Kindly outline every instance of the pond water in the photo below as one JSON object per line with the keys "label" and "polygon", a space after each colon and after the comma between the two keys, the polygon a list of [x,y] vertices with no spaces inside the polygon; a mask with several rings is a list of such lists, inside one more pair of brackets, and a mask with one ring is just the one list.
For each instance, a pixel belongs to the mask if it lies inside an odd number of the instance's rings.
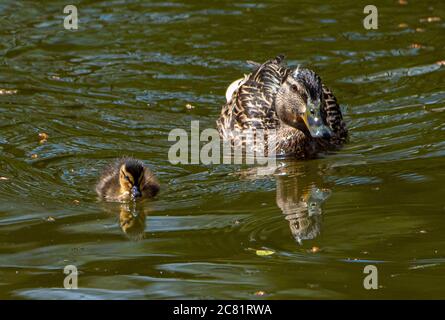
{"label": "pond water", "polygon": [[[445,3],[438,1],[373,1],[379,11],[378,30],[365,30],[362,23],[365,2],[345,1],[334,4],[310,1],[223,1],[205,2],[196,0],[163,2],[127,1],[77,1],[80,29],[71,32],[63,28],[65,2],[1,1],[0,12],[0,298],[13,299],[69,298],[102,299],[226,298],[233,299],[392,298],[445,298],[445,125]],[[350,141],[342,150],[310,161],[280,160],[276,172],[260,176],[257,166],[209,165],[172,165],[168,160],[168,133],[175,128],[190,130],[190,121],[199,119],[201,128],[215,128],[227,85],[251,70],[244,60],[263,61],[284,53],[290,64],[300,64],[315,69],[337,96],[350,131]],[[163,187],[157,199],[134,206],[98,202],[93,188],[104,165],[123,154],[140,158],[155,171]],[[73,264],[79,269],[78,290],[63,290],[64,266]],[[365,265],[377,266],[379,290],[366,290],[363,286]]]}

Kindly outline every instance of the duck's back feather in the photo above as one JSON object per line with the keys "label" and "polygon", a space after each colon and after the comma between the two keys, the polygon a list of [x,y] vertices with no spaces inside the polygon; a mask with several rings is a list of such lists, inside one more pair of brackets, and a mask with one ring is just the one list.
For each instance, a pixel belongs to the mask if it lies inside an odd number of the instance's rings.
{"label": "duck's back feather", "polygon": [[335,96],[330,89],[323,85],[324,104],[321,111],[325,114],[325,118],[327,123],[331,129],[335,134],[335,138],[339,140],[339,143],[343,143],[346,140],[348,132],[346,125],[343,120],[343,115],[342,117],[341,109],[337,102],[337,100]]}
{"label": "duck's back feather", "polygon": [[284,57],[280,56],[275,59],[258,66],[255,72],[247,76],[238,89],[234,91],[232,99],[222,108],[221,115],[217,122],[220,132],[224,135],[230,136],[229,132],[232,130],[240,131],[251,128],[261,129],[270,128],[276,128],[278,121],[273,105],[274,99],[277,92],[285,75],[286,69],[281,64]]}

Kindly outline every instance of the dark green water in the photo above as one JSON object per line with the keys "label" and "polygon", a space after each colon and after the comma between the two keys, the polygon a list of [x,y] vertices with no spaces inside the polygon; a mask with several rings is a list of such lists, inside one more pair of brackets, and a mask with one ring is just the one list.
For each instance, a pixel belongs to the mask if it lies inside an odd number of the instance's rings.
{"label": "dark green water", "polygon": [[[366,31],[362,25],[364,1],[344,1],[333,4],[295,1],[227,2],[74,1],[79,10],[79,31],[63,30],[63,0],[46,4],[29,1],[3,1],[0,5],[0,265],[0,298],[239,298],[243,299],[370,298],[445,298],[445,125],[445,67],[437,62],[445,60],[445,4],[440,1],[409,1],[406,6],[394,1],[372,1],[379,9],[379,30]],[[256,167],[243,168],[227,165],[172,165],[167,159],[169,131],[177,127],[189,131],[191,120],[200,120],[201,128],[214,127],[227,85],[250,70],[244,60],[263,61],[280,53],[285,53],[291,63],[312,67],[334,91],[344,111],[351,135],[349,143],[340,152],[312,161],[279,161],[279,169],[272,175],[258,176]],[[133,209],[138,215],[124,232],[119,223],[132,217],[118,204],[98,203],[93,188],[103,165],[115,157],[129,154],[142,159],[157,173],[163,187],[158,199]],[[71,263],[79,269],[79,290],[63,290],[63,268]],[[379,290],[365,290],[363,268],[370,264],[378,267]],[[273,255],[257,256],[258,249],[274,251]],[[38,134],[44,132],[50,137],[40,144]],[[185,109],[190,102],[195,109]]]}

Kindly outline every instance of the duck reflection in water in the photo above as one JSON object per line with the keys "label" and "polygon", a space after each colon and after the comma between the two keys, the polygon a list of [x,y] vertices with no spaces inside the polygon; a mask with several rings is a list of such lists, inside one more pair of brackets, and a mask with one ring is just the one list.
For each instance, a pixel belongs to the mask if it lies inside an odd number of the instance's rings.
{"label": "duck reflection in water", "polygon": [[290,230],[297,243],[302,244],[303,240],[308,240],[316,238],[320,233],[322,221],[322,205],[328,199],[331,194],[330,190],[326,188],[322,178],[324,176],[322,167],[316,166],[310,166],[310,164],[302,163],[288,162],[278,170],[276,177],[276,201],[277,205],[281,210],[289,224]]}
{"label": "duck reflection in water", "polygon": [[277,168],[265,170],[264,166],[241,171],[239,174],[244,178],[257,180],[262,178],[274,176],[276,183],[276,203],[283,213],[285,218],[289,223],[290,230],[296,241],[300,244],[305,240],[315,239],[321,232],[322,216],[323,211],[322,206],[331,194],[331,190],[327,188],[323,178],[326,174],[327,169],[312,163],[306,163],[291,161],[283,161]]}
{"label": "duck reflection in water", "polygon": [[289,177],[277,176],[276,183],[277,181],[276,198],[277,205],[281,210],[289,224],[290,230],[293,236],[298,243],[302,245],[302,241],[316,238],[320,233],[322,218],[322,205],[327,199],[331,193],[329,189],[322,189],[313,183],[305,181],[296,177]]}

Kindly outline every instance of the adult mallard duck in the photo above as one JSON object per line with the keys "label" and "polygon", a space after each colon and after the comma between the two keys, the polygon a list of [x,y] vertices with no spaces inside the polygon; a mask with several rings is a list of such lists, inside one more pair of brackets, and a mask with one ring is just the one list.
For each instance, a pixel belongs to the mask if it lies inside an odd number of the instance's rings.
{"label": "adult mallard duck", "polygon": [[105,168],[99,181],[96,187],[96,191],[100,198],[111,201],[125,201],[138,198],[150,198],[155,196],[159,191],[160,187],[158,182],[152,171],[139,160],[128,157],[125,157],[117,160]]}
{"label": "adult mallard duck", "polygon": [[[347,140],[347,129],[342,117],[342,113],[334,95],[322,82],[319,76],[311,70],[297,67],[291,68],[284,65],[284,56],[279,56],[262,64],[251,63],[255,66],[254,72],[232,83],[227,90],[226,95],[227,102],[222,108],[220,117],[217,121],[217,127],[222,138],[236,146],[244,143],[243,134],[248,131],[261,129],[267,140],[273,134],[275,154],[279,156],[293,156],[299,158],[313,158],[320,152],[326,151],[341,145]],[[270,152],[266,146],[266,154]]]}

